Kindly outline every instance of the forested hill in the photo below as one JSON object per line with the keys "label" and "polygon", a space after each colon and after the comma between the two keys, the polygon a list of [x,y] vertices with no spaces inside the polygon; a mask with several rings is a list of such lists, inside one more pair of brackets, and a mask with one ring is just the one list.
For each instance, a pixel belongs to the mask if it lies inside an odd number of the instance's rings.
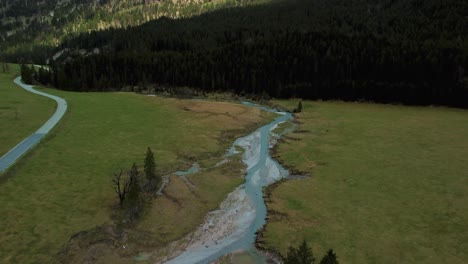
{"label": "forested hill", "polygon": [[33,61],[43,60],[50,51],[63,41],[64,37],[77,35],[78,33],[111,28],[122,28],[139,25],[163,16],[175,18],[188,17],[228,6],[244,6],[269,0],[0,0],[0,56],[12,61],[22,59],[26,61]]}
{"label": "forested hill", "polygon": [[299,97],[313,99],[369,100],[379,102],[398,102],[408,104],[434,104],[468,107],[468,0],[316,0],[300,1],[288,0],[253,7],[222,10],[191,18],[174,20],[164,18],[131,28],[90,33],[65,41],[61,47],[71,52],[62,55],[61,62],[53,63],[54,75],[51,81],[58,87],[80,91],[99,90],[118,90],[136,86],[146,88],[150,83],[165,86],[187,86],[209,91],[231,91],[242,94],[261,94],[276,97]]}

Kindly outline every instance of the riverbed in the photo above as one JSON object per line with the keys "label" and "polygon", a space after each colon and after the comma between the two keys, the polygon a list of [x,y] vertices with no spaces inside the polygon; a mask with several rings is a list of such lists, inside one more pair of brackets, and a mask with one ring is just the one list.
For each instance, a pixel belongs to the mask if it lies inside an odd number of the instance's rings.
{"label": "riverbed", "polygon": [[[197,228],[194,232],[184,239],[183,249],[173,253],[167,263],[173,264],[196,263],[210,263],[221,257],[231,253],[247,252],[256,263],[264,263],[265,259],[255,248],[254,244],[257,231],[264,225],[267,211],[263,197],[263,188],[279,180],[288,176],[289,172],[270,156],[270,149],[277,140],[270,140],[271,133],[278,125],[292,118],[292,114],[246,102],[242,103],[251,107],[256,107],[266,111],[277,113],[279,115],[273,121],[249,134],[236,140],[226,154],[226,158],[239,153],[239,149],[243,149],[242,158],[243,162],[246,166],[245,182],[228,195],[217,210],[210,212],[205,219],[204,223]],[[196,173],[199,169],[198,164],[194,165],[189,171],[176,173],[181,177],[191,173]]]}

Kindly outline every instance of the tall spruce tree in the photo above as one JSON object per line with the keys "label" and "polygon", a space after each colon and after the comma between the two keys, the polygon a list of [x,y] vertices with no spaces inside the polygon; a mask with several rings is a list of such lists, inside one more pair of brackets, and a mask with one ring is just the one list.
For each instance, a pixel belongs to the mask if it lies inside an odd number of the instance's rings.
{"label": "tall spruce tree", "polygon": [[298,259],[300,264],[310,264],[314,263],[315,259],[313,256],[313,254],[312,250],[308,245],[305,239],[304,239],[300,247],[298,248],[297,253]]}
{"label": "tall spruce tree", "polygon": [[289,247],[287,255],[284,259],[284,263],[287,264],[313,264],[315,260],[314,256],[313,258],[313,253],[311,248],[310,248],[305,240],[303,240],[303,243],[296,249],[292,247]]}
{"label": "tall spruce tree", "polygon": [[159,185],[160,181],[159,177],[156,174],[155,170],[156,166],[154,158],[154,155],[150,147],[148,147],[146,152],[146,156],[144,162],[144,172],[147,179],[149,183],[151,189],[155,188]]}
{"label": "tall spruce tree", "polygon": [[284,259],[284,264],[294,264],[298,263],[297,254],[297,253],[295,248],[290,246],[288,249],[287,256],[282,258]]}
{"label": "tall spruce tree", "polygon": [[324,256],[320,262],[320,264],[339,264],[338,260],[337,259],[336,253],[334,253],[332,249],[329,249],[326,255],[324,255]]}

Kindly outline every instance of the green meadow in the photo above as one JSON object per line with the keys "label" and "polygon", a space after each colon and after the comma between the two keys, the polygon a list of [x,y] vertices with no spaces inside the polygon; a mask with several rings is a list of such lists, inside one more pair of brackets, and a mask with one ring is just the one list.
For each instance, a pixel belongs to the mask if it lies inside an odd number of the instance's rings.
{"label": "green meadow", "polygon": [[19,74],[19,66],[14,64],[9,64],[9,71],[5,73],[0,72],[0,156],[2,156],[12,148],[37,130],[52,115],[55,110],[55,102],[51,99],[30,93],[13,83],[13,79]]}
{"label": "green meadow", "polygon": [[[270,209],[270,221],[266,228],[265,239],[267,247],[280,250],[284,254],[290,245],[296,246],[304,239],[311,243],[316,257],[320,257],[331,247],[337,252],[340,263],[468,263],[468,111],[464,110],[434,107],[412,107],[358,103],[324,102],[304,102],[304,111],[296,116],[300,128],[277,147],[276,154],[283,164],[310,176],[306,179],[288,180],[272,190]],[[282,101],[278,103],[294,108],[298,102]]]}
{"label": "green meadow", "polygon": [[[271,189],[269,222],[264,233],[266,246],[284,254],[289,246],[296,246],[305,238],[312,246],[317,259],[331,247],[337,252],[340,263],[468,263],[468,161],[468,110],[434,107],[410,107],[378,104],[305,101],[303,105],[303,112],[295,115],[299,125],[296,132],[288,134],[275,150],[275,155],[284,165],[310,177],[285,181]],[[196,160],[205,168],[217,163],[234,139],[270,120],[273,115],[240,105],[222,102],[168,99],[129,93],[77,93],[38,88],[67,100],[69,108],[64,118],[43,141],[0,178],[0,263],[49,263],[74,233],[110,223],[117,201],[112,184],[112,172],[129,168],[134,161],[141,169],[146,148],[151,147],[155,155],[158,173],[166,175],[180,169],[187,169]],[[128,249],[115,251],[102,249],[100,262],[129,263],[138,252],[150,252],[184,236],[201,223],[207,212],[216,208],[226,195],[243,181],[243,166],[237,156],[224,165],[181,178],[172,175],[163,195],[155,198],[143,217],[129,233]],[[10,64],[10,72],[0,74],[0,156],[42,125],[54,111],[55,103],[51,100],[26,92],[12,82],[19,69]],[[90,255],[89,248],[78,248],[70,263],[83,263]],[[274,102],[294,109],[298,101],[279,101]],[[245,255],[234,255],[235,262],[247,262]]]}
{"label": "green meadow", "polygon": [[[155,155],[158,173],[165,174],[189,167],[194,160],[220,159],[226,148],[235,137],[246,134],[248,130],[260,125],[269,120],[270,116],[258,110],[235,104],[217,102],[185,101],[146,96],[129,93],[79,93],[59,91],[50,89],[39,89],[49,93],[57,95],[67,100],[69,108],[67,113],[58,125],[41,143],[0,179],[0,263],[49,263],[73,234],[104,224],[110,224],[112,212],[118,201],[112,185],[112,173],[121,169],[128,169],[134,161],[142,168],[146,147],[151,147]],[[211,200],[213,195],[219,200],[234,188],[242,179],[241,171],[231,170],[237,177],[227,175],[213,182],[205,177],[217,177],[216,173],[194,176],[193,182],[204,188],[217,189],[217,193],[195,196],[203,200],[196,205],[203,206],[193,221],[185,222],[183,233],[177,229],[177,209],[174,214],[155,221],[176,233],[166,236],[176,239],[195,226],[203,219],[200,215],[216,206]],[[153,202],[155,210],[160,210],[161,206],[174,207],[162,197]],[[167,188],[176,194],[185,195],[177,188],[181,183],[175,178]],[[146,215],[158,217],[151,209]]]}

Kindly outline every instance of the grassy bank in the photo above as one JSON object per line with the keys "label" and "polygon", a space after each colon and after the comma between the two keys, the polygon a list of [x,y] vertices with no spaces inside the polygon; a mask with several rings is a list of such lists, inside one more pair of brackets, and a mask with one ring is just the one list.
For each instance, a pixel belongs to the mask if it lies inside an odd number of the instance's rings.
{"label": "grassy bank", "polygon": [[[67,114],[52,134],[6,175],[6,179],[0,185],[0,249],[0,263],[48,263],[61,247],[76,232],[110,222],[111,209],[117,202],[111,181],[111,173],[121,168],[128,169],[133,161],[142,166],[146,146],[150,146],[153,150],[159,172],[164,174],[190,165],[192,160],[207,159],[216,155],[219,159],[225,148],[234,137],[246,133],[246,129],[258,125],[271,117],[256,109],[225,103],[164,99],[127,93],[74,93],[45,89],[47,93],[55,94],[67,100],[69,107]],[[227,193],[233,181],[222,181],[209,188],[218,188],[220,192]],[[176,230],[176,222],[174,218],[167,217],[162,220],[167,227]],[[178,181],[173,182],[168,188],[178,193]],[[155,202],[156,209],[159,202]]]}
{"label": "grassy bank", "polygon": [[[297,115],[300,123],[299,133],[289,134],[291,138],[278,146],[277,153],[283,164],[310,174],[310,178],[284,182],[273,190],[269,208],[274,211],[265,233],[267,246],[285,253],[288,246],[297,244],[304,238],[311,242],[316,255],[321,255],[329,248],[335,249],[342,263],[468,263],[468,212],[466,208],[468,197],[468,115],[466,110],[378,105],[371,104],[320,102],[305,102],[303,112]],[[297,102],[279,102],[295,108]]]}
{"label": "grassy bank", "polygon": [[8,151],[34,132],[52,115],[55,110],[55,102],[51,99],[30,93],[13,83],[13,79],[19,74],[19,65],[9,64],[9,71],[5,73],[0,72],[0,156],[4,155]]}

